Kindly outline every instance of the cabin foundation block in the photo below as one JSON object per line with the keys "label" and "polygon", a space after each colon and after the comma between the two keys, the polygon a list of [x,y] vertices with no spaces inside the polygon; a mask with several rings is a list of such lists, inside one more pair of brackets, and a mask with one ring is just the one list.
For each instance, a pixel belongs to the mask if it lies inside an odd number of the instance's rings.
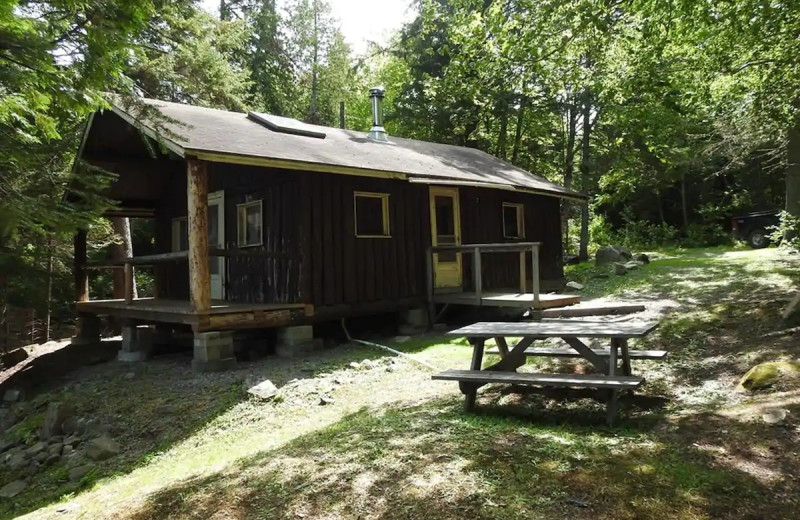
{"label": "cabin foundation block", "polygon": [[277,336],[276,355],[283,357],[292,357],[297,354],[311,352],[314,348],[313,327],[309,325],[300,326],[286,327],[278,330]]}
{"label": "cabin foundation block", "polygon": [[138,362],[145,361],[149,358],[153,348],[154,331],[151,327],[142,325],[125,325],[122,329],[122,347],[118,354],[118,360],[122,362]]}
{"label": "cabin foundation block", "polygon": [[194,333],[194,358],[192,362],[192,367],[195,372],[215,372],[227,370],[232,368],[236,365],[236,360],[234,356],[233,332],[205,332],[205,333]]}
{"label": "cabin foundation block", "polygon": [[77,334],[71,339],[71,344],[76,345],[83,345],[96,344],[100,343],[101,337],[100,331],[101,327],[100,320],[97,316],[84,314],[79,316]]}

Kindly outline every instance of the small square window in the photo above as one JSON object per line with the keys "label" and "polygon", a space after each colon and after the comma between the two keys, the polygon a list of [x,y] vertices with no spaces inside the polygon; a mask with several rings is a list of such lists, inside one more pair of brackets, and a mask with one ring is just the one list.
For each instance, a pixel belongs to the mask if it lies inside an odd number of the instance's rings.
{"label": "small square window", "polygon": [[357,237],[364,238],[386,238],[390,237],[389,217],[389,194],[360,192],[355,192],[354,197],[355,225],[355,233]]}
{"label": "small square window", "polygon": [[263,226],[262,211],[262,200],[242,204],[238,204],[237,209],[238,215],[237,219],[238,231],[238,243],[239,247],[257,246],[262,244],[262,230]]}
{"label": "small square window", "polygon": [[521,239],[525,237],[524,222],[524,207],[522,204],[508,203],[503,203],[502,209],[503,215],[503,233],[505,238],[517,239]]}
{"label": "small square window", "polygon": [[172,228],[171,243],[173,252],[186,251],[189,249],[188,242],[188,221],[187,217],[180,217],[172,220]]}

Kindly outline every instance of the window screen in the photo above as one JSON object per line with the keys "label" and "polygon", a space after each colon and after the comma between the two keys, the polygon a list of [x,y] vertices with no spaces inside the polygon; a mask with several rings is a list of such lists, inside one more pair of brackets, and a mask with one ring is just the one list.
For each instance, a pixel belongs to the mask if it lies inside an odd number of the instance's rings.
{"label": "window screen", "polygon": [[524,238],[524,209],[522,204],[503,203],[503,230],[505,238],[516,238],[514,239]]}
{"label": "window screen", "polygon": [[389,228],[388,201],[389,194],[355,192],[354,200],[355,222],[355,234],[359,237],[388,237],[390,233]]}
{"label": "window screen", "polygon": [[188,242],[188,221],[187,217],[172,219],[172,252],[185,251],[189,249]]}
{"label": "window screen", "polygon": [[262,229],[263,225],[262,212],[262,200],[237,205],[238,215],[237,221],[238,231],[238,241],[239,247],[262,245]]}

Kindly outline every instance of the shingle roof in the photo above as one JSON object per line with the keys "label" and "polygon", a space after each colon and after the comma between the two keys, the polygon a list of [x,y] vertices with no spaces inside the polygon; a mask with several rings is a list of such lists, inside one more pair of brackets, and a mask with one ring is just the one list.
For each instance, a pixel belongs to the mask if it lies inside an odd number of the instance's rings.
{"label": "shingle roof", "polygon": [[[407,139],[390,136],[390,143],[380,143],[367,138],[366,133],[319,126],[310,127],[325,133],[326,137],[322,139],[276,132],[248,118],[247,114],[146,99],[145,103],[156,108],[167,118],[177,122],[160,122],[156,125],[146,120],[139,123],[152,132],[161,126],[174,135],[167,137],[163,131],[160,137],[178,148],[182,155],[200,152],[287,161],[318,165],[378,171],[403,174],[418,182],[483,183],[523,189],[571,198],[585,198],[579,194],[476,149]],[[115,107],[115,112],[130,118],[122,109]]]}

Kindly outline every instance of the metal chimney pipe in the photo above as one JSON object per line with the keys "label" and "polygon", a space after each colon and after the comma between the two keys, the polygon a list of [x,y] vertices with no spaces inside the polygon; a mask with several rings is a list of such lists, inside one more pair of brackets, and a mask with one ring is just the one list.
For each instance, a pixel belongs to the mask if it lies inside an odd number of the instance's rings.
{"label": "metal chimney pipe", "polygon": [[384,142],[388,142],[388,135],[383,125],[382,101],[384,97],[384,88],[379,86],[370,89],[370,94],[373,116],[373,120],[372,127],[368,133],[368,137],[374,140]]}

